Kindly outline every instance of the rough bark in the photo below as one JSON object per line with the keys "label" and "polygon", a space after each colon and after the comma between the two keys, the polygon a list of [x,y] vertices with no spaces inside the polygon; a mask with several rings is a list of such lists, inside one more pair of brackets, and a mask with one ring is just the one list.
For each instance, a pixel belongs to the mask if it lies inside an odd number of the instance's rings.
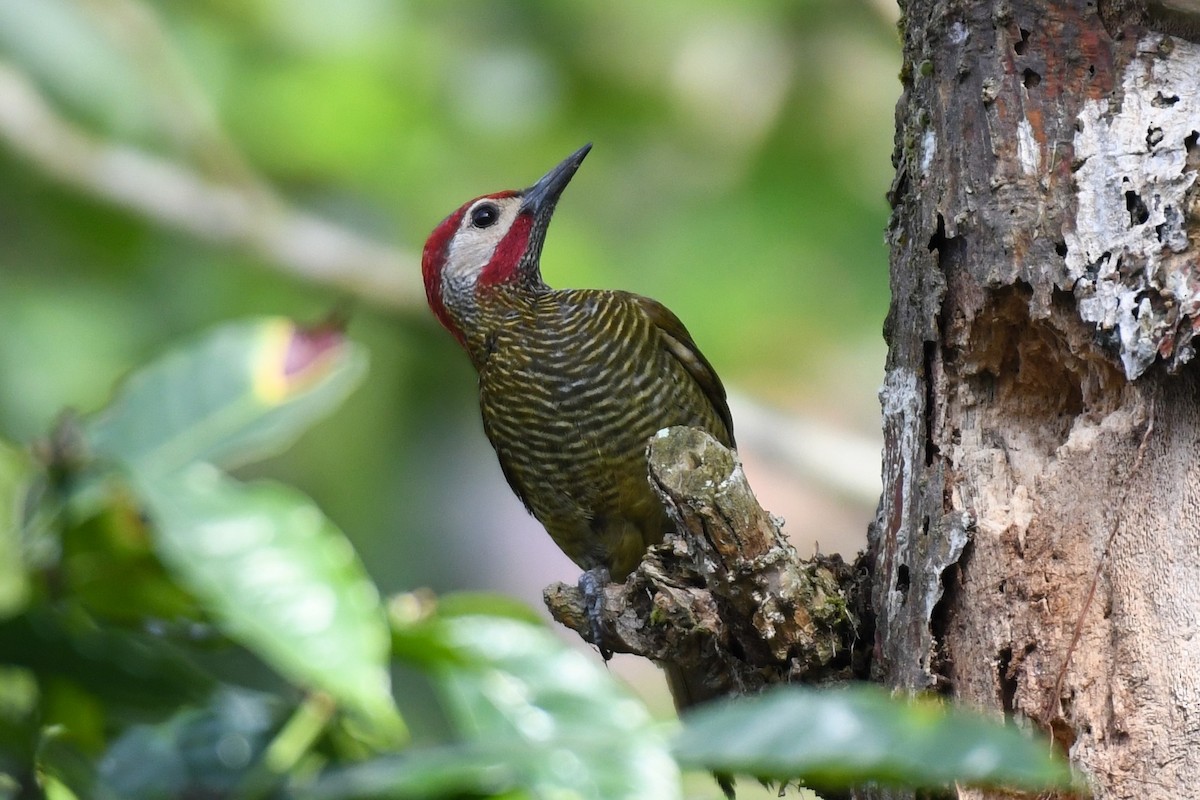
{"label": "rough bark", "polygon": [[[612,650],[646,656],[686,676],[689,702],[756,691],[769,684],[791,682],[814,683],[849,677],[860,618],[852,604],[866,593],[857,587],[864,576],[836,556],[801,559],[779,530],[780,522],[762,509],[748,485],[736,455],[701,430],[674,427],[653,440],[649,450],[650,478],[680,531],[652,549],[626,582],[607,586],[604,607],[604,645]],[[554,618],[589,639],[591,632],[578,588],[556,583],[546,590],[545,600]]]}
{"label": "rough bark", "polygon": [[[1200,779],[1200,521],[1200,388],[1193,337],[1200,328],[1200,190],[1200,45],[1136,25],[1154,16],[1100,15],[1094,3],[1040,0],[904,1],[904,93],[898,105],[891,242],[893,299],[885,333],[890,345],[884,387],[884,492],[870,538],[877,623],[873,668],[878,679],[908,690],[934,689],[1047,730],[1087,775],[1097,798],[1174,798],[1191,796]],[[901,797],[900,791],[861,795]]]}

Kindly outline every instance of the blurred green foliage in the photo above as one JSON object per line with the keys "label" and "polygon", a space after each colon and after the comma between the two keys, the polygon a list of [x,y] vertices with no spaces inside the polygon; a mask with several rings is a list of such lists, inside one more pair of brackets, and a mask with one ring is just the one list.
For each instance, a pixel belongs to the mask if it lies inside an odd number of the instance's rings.
{"label": "blurred green foliage", "polygon": [[[657,297],[683,317],[728,383],[793,407],[820,396],[837,379],[837,395],[826,406],[873,422],[887,284],[883,241],[898,53],[889,4],[880,0],[602,2],[389,0],[0,0],[0,64],[24,76],[64,118],[106,143],[138,148],[220,183],[267,182],[294,204],[415,257],[428,231],[458,204],[481,193],[528,184],[585,140],[597,148],[561,203],[543,264],[551,284],[622,287]],[[19,442],[43,433],[63,405],[91,412],[105,401],[113,375],[126,372],[167,341],[241,314],[280,313],[316,320],[344,298],[342,292],[270,272],[263,256],[205,242],[68,187],[20,154],[5,133],[0,155],[0,432]],[[441,589],[491,582],[459,549],[463,524],[446,515],[448,504],[495,499],[477,490],[481,476],[503,486],[479,433],[470,366],[422,307],[419,295],[400,307],[354,297],[351,329],[374,354],[371,378],[339,417],[320,426],[283,459],[249,471],[292,481],[313,495],[359,546],[373,575],[389,590],[426,582]]]}
{"label": "blurred green foliage", "polygon": [[[156,800],[170,798],[345,800],[352,798],[681,798],[680,767],[787,782],[816,780],[838,787],[868,780],[917,785],[1008,782],[1032,789],[1070,786],[1071,771],[1040,743],[992,721],[932,704],[898,702],[876,687],[824,692],[786,687],[696,710],[678,731],[654,722],[646,706],[590,656],[568,648],[518,604],[481,595],[402,594],[384,604],[347,538],[306,496],[277,482],[242,482],[222,470],[279,450],[340,403],[365,375],[366,354],[332,323],[303,327],[279,317],[225,324],[158,357],[128,376],[104,410],[84,418],[64,416],[46,438],[24,453],[0,437],[0,537],[7,565],[0,580],[0,798],[44,796],[60,800]],[[448,731],[409,730],[394,699],[391,678],[400,665],[423,674],[436,691]]]}

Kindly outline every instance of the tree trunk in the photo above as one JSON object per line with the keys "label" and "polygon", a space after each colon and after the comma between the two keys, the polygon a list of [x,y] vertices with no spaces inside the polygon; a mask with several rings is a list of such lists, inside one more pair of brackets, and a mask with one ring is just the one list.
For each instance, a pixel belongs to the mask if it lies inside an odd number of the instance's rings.
{"label": "tree trunk", "polygon": [[1193,358],[1200,321],[1200,189],[1200,45],[1138,24],[1156,24],[1137,3],[1034,0],[903,1],[904,93],[898,105],[891,240],[892,305],[886,327],[889,349],[884,390],[884,492],[871,536],[876,617],[875,676],[898,688],[939,691],[1046,730],[1088,776],[1096,798],[1175,798],[1192,796],[1200,784],[1200,381]]}

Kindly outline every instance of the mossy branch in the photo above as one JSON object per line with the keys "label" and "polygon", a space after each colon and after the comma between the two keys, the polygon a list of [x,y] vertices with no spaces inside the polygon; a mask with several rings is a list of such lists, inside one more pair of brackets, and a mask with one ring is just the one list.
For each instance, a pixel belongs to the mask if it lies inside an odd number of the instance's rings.
{"label": "mossy branch", "polygon": [[[863,573],[836,555],[802,559],[780,531],[781,522],[763,509],[751,490],[735,454],[701,430],[674,427],[654,438],[649,449],[650,480],[677,524],[677,531],[651,550],[627,581],[606,588],[604,617],[605,645],[615,651],[642,655],[687,674],[693,702],[723,695],[749,693],[778,682],[819,682],[848,678],[854,673],[862,631]],[[586,636],[589,629],[579,589],[556,583],[545,591],[545,601],[555,619]]]}

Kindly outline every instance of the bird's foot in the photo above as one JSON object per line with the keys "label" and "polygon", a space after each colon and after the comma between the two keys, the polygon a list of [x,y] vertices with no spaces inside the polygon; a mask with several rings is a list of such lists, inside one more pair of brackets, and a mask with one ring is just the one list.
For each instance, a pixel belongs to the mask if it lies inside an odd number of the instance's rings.
{"label": "bird's foot", "polygon": [[578,581],[578,587],[583,597],[584,605],[588,622],[591,642],[598,648],[603,660],[608,661],[612,657],[613,651],[605,645],[602,622],[602,616],[605,604],[604,587],[610,583],[610,575],[607,569],[599,566],[583,572]]}

